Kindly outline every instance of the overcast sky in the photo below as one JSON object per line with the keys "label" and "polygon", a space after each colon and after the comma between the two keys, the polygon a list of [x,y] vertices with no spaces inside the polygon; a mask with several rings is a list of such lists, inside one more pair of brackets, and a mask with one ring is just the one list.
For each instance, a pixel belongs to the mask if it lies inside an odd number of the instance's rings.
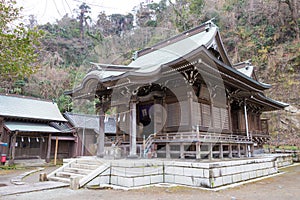
{"label": "overcast sky", "polygon": [[39,24],[44,24],[48,22],[54,23],[57,19],[61,19],[67,12],[71,16],[75,16],[77,15],[74,9],[77,9],[82,2],[86,3],[93,9],[91,14],[94,20],[95,20],[99,12],[103,11],[107,14],[118,13],[125,14],[131,12],[134,7],[139,5],[142,2],[148,2],[152,0],[17,0],[17,5],[23,7],[24,20],[27,20],[29,15],[33,14],[37,19]]}

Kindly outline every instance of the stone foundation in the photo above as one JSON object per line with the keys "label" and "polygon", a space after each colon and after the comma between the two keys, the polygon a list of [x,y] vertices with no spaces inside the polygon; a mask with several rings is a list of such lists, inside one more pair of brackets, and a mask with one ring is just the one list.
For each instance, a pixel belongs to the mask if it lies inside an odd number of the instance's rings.
{"label": "stone foundation", "polygon": [[161,183],[166,183],[183,185],[196,187],[213,188],[248,180],[270,175],[278,173],[278,168],[289,165],[293,163],[292,155],[284,155],[275,155],[259,158],[255,158],[240,160],[234,160],[210,162],[184,161],[149,160],[115,160],[111,161],[111,167],[104,172],[99,176],[89,183],[89,185],[98,185],[107,184],[129,188],[149,185]]}
{"label": "stone foundation", "polygon": [[293,164],[294,158],[292,157],[295,157],[291,154],[276,154],[275,156],[276,158],[275,163],[277,168],[283,167]]}

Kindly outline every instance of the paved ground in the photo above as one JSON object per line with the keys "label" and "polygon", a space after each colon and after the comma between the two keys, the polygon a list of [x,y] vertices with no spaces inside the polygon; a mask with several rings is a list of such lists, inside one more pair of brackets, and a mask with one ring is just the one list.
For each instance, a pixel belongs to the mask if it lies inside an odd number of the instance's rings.
{"label": "paved ground", "polygon": [[[27,200],[44,199],[42,200],[63,199],[81,200],[86,199],[96,200],[103,199],[115,199],[120,198],[123,200],[128,200],[153,199],[157,200],[176,199],[184,200],[185,199],[215,199],[219,200],[227,199],[229,200],[234,199],[238,200],[243,199],[252,200],[258,200],[279,199],[281,200],[300,199],[300,165],[290,167],[280,170],[286,173],[254,182],[223,190],[217,191],[211,191],[200,189],[196,189],[184,187],[172,187],[168,188],[164,187],[150,187],[139,189],[126,191],[122,190],[113,190],[109,189],[103,190],[93,190],[89,189],[71,190],[68,188],[63,188],[12,195],[2,197],[2,199],[13,200],[18,199]],[[39,173],[28,176],[24,180],[28,182],[34,182],[38,176]]]}

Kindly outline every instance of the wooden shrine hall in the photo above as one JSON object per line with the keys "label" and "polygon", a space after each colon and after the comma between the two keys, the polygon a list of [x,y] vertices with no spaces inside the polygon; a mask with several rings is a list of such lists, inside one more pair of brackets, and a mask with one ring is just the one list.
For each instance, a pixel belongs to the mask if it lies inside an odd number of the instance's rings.
{"label": "wooden shrine hall", "polygon": [[73,128],[61,114],[57,105],[55,102],[31,97],[12,94],[0,94],[0,142],[8,143],[7,147],[0,147],[0,153],[7,156],[9,165],[14,164],[15,160],[41,159],[45,159],[46,162],[50,162],[54,158],[66,158],[75,157],[77,153],[76,151],[78,142],[76,131]]}
{"label": "wooden shrine hall", "polygon": [[104,122],[108,116],[116,118],[117,130],[114,145],[121,157],[170,158],[184,158],[201,159],[243,157],[248,157],[253,154],[254,146],[260,146],[269,139],[267,120],[260,117],[263,112],[283,109],[287,104],[276,101],[265,96],[264,91],[270,88],[269,84],[259,82],[255,74],[254,68],[249,61],[236,64],[232,64],[223,45],[218,27],[210,21],[153,46],[139,51],[134,54],[133,60],[128,66],[118,65],[93,63],[94,67],[85,77],[80,85],[72,91],[65,92],[75,98],[84,98],[93,100],[97,98],[100,102],[96,105],[100,119],[100,131],[98,139],[97,156],[102,157],[106,155],[106,150],[111,144],[105,139],[104,130]]}

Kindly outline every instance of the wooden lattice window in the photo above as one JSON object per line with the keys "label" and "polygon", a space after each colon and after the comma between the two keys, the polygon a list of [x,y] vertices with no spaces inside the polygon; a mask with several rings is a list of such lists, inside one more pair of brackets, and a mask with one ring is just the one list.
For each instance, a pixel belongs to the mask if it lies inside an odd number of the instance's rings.
{"label": "wooden lattice window", "polygon": [[202,117],[202,126],[205,127],[210,127],[211,125],[211,114],[210,105],[206,104],[201,104],[201,109],[202,113],[201,111]]}

